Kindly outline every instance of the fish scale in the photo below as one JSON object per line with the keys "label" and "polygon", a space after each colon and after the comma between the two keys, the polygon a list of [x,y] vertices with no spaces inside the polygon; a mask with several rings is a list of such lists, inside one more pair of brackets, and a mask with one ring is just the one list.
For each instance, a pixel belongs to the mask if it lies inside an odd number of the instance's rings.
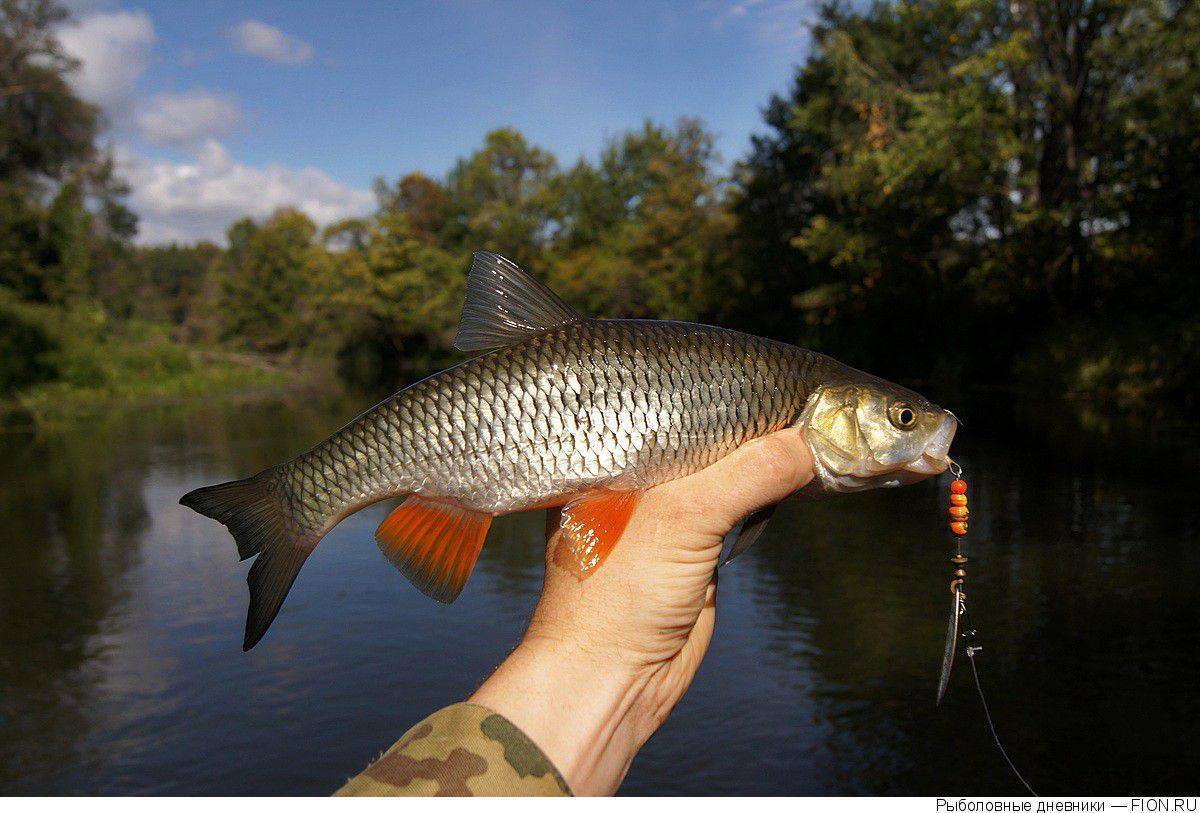
{"label": "fish scale", "polygon": [[493,515],[515,511],[582,491],[604,479],[640,489],[699,470],[749,439],[781,428],[798,415],[812,389],[802,371],[812,369],[815,354],[781,343],[704,325],[631,320],[593,320],[560,328],[513,347],[482,355],[407,388],[363,415],[307,453],[284,465],[293,510],[314,528],[360,503],[402,493],[445,499]]}

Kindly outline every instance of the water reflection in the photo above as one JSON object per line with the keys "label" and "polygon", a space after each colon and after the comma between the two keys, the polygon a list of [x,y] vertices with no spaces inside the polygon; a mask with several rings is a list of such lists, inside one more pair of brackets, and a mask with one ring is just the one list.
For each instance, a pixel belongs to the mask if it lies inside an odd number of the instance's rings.
{"label": "water reflection", "polygon": [[88,760],[76,747],[93,723],[90,712],[96,700],[96,665],[108,656],[106,637],[121,621],[121,606],[128,596],[124,578],[137,560],[140,538],[147,524],[147,509],[141,492],[147,465],[136,444],[105,453],[106,439],[103,427],[95,434],[58,436],[33,443],[7,444],[0,465],[0,516],[4,516],[3,565],[0,569],[0,627],[0,717],[4,722],[4,735],[0,739],[0,784],[17,790],[38,784],[50,759]]}
{"label": "water reflection", "polygon": [[[247,474],[302,450],[361,409],[362,398],[336,401],[212,402],[111,414],[62,433],[0,435],[0,721],[0,793],[327,793],[424,713],[467,695],[515,642],[541,586],[540,514],[499,519],[465,595],[450,608],[425,600],[376,553],[370,535],[388,508],[379,505],[345,521],[315,552],[270,634],[251,654],[240,653],[246,573],[223,530],[175,504],[179,495],[196,486]],[[1199,565],[1194,436],[1179,431],[1085,440],[1054,425],[1035,433],[1020,412],[996,408],[973,415],[959,452],[972,480],[971,603],[983,637],[982,674],[1009,748],[1040,791],[1075,793],[1196,793],[1200,638],[1195,619]],[[942,710],[932,703],[948,596],[941,493],[928,485],[782,509],[758,547],[722,575],[717,639],[691,693],[635,763],[624,790],[630,793],[1017,793],[988,737],[967,672],[958,672]]]}

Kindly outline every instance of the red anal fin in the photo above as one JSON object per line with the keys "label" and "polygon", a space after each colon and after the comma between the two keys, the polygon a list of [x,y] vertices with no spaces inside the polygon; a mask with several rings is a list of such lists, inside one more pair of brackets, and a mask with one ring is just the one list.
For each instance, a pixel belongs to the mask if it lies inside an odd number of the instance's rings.
{"label": "red anal fin", "polygon": [[616,491],[601,490],[586,493],[568,502],[563,509],[552,560],[581,580],[589,575],[605,560],[620,538],[641,495],[638,491]]}
{"label": "red anal fin", "polygon": [[459,507],[453,504],[411,496],[386,518],[376,531],[376,540],[383,554],[423,593],[441,602],[451,603],[464,587],[474,567],[492,520],[492,515]]}

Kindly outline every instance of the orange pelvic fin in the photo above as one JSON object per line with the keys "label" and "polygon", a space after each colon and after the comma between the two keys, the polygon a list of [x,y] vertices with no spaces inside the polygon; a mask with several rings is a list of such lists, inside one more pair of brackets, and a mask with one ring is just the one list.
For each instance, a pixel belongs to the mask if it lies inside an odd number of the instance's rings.
{"label": "orange pelvic fin", "polygon": [[462,508],[454,504],[411,496],[386,518],[376,531],[376,540],[383,554],[423,593],[441,602],[451,603],[464,587],[474,567],[492,520],[492,515]]}
{"label": "orange pelvic fin", "polygon": [[553,555],[554,563],[574,574],[580,580],[588,576],[605,560],[620,538],[641,495],[640,491],[619,491],[599,490],[586,493],[568,502],[562,510],[560,526],[555,535],[557,540]]}

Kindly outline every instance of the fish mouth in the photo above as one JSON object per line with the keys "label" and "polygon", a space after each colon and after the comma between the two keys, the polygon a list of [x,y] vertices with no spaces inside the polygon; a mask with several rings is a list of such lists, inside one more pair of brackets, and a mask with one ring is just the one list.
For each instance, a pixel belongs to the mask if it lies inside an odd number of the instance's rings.
{"label": "fish mouth", "polygon": [[950,464],[948,452],[958,427],[958,422],[955,416],[947,411],[944,416],[941,424],[931,437],[919,457],[905,466],[905,470],[919,475],[928,476],[940,474],[947,470]]}

